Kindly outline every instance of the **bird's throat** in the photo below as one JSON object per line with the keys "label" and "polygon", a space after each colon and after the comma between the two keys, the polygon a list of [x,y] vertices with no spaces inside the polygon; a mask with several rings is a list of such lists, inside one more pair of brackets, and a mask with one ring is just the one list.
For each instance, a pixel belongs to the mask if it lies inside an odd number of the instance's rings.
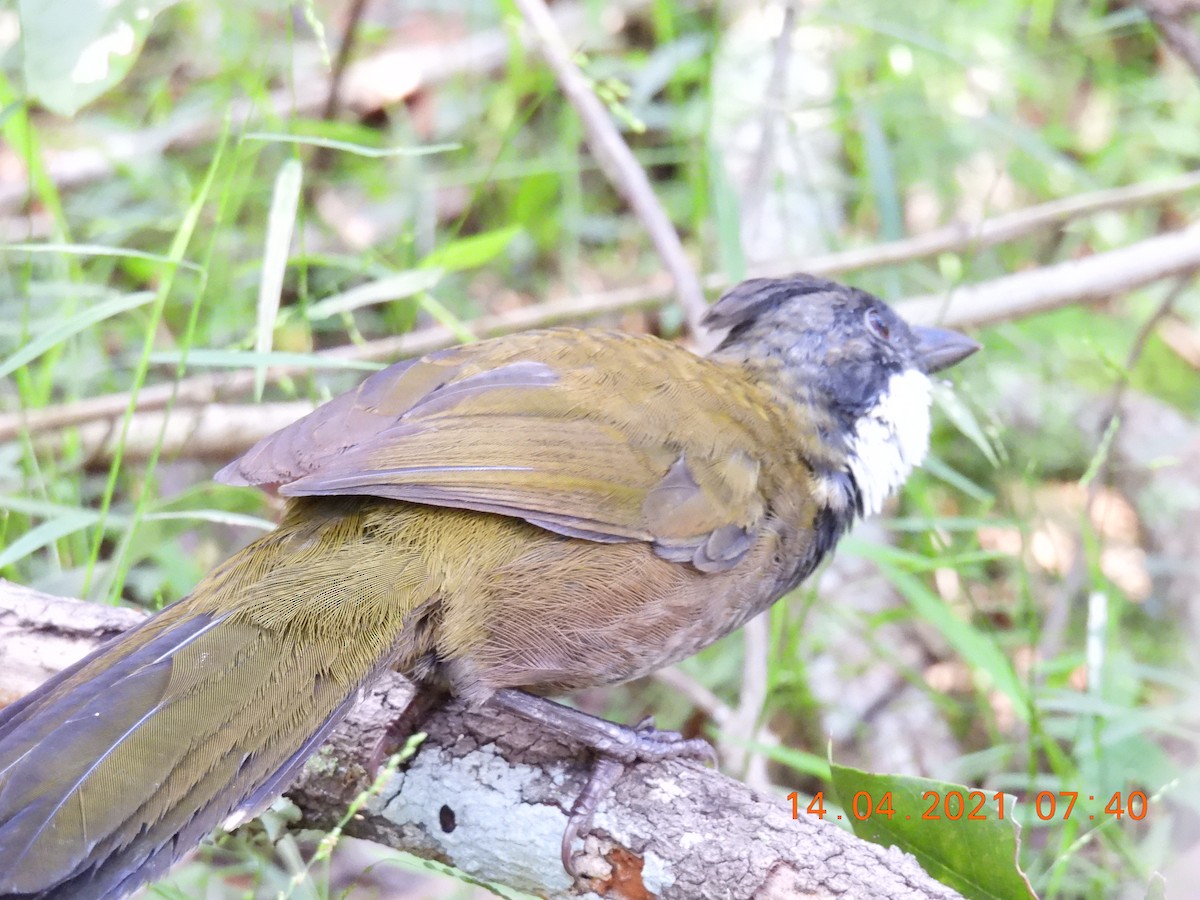
{"label": "bird's throat", "polygon": [[876,405],[857,418],[849,444],[848,466],[860,494],[862,515],[878,513],[889,496],[904,483],[913,468],[920,464],[928,450],[931,424],[930,413],[932,386],[928,376],[914,368],[892,375]]}

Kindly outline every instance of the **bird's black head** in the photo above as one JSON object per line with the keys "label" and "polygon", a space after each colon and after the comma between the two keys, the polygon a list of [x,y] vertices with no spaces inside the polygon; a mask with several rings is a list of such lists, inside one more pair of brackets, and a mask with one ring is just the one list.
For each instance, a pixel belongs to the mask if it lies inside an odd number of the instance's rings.
{"label": "bird's black head", "polygon": [[877,511],[884,499],[922,459],[928,447],[930,391],[929,374],[951,366],[979,348],[974,341],[954,331],[909,325],[884,302],[864,291],[804,274],[785,278],[748,280],[730,290],[706,313],[705,324],[730,331],[712,356],[746,365],[815,413],[814,420],[822,425],[821,440],[844,455],[865,511]]}

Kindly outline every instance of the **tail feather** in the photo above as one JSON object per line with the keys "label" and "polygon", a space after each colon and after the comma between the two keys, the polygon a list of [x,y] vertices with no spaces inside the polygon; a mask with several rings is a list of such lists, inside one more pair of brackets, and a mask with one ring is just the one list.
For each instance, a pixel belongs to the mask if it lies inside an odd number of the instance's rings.
{"label": "tail feather", "polygon": [[[179,635],[169,630],[139,650],[113,661],[100,656],[93,664],[105,666],[101,685],[86,681],[81,689],[68,682],[27,708],[22,722],[0,741],[0,893],[32,894],[52,890],[55,897],[118,895],[130,874],[140,883],[151,873],[146,862],[159,857],[163,869],[175,858],[174,846],[189,849],[233,811],[266,798],[293,773],[354,700],[354,685],[334,684],[314,673],[312,654],[283,642],[278,635],[252,625],[225,620],[164,659],[156,651]],[[186,620],[179,630],[194,632],[198,623]]]}
{"label": "tail feather", "polygon": [[[261,767],[253,765],[252,755],[237,754],[238,772],[235,782],[225,785],[226,771],[216,770],[194,786],[187,797],[178,804],[174,815],[162,818],[121,852],[114,852],[114,837],[94,851],[95,867],[70,882],[59,885],[44,896],[56,898],[74,896],[81,898],[117,898],[131,892],[144,883],[163,876],[174,862],[200,842],[230,814],[244,809],[250,816],[260,811],[294,779],[308,757],[317,749],[354,703],[357,694],[350,694],[333,712],[321,727],[255,789],[253,780],[261,774]],[[215,795],[224,788],[229,795],[246,797],[222,813],[220,807],[203,808],[205,798]],[[129,852],[140,848],[136,854]]]}
{"label": "tail feather", "polygon": [[[92,665],[104,667],[100,678],[77,685],[70,679],[25,709],[22,719],[0,742],[0,810],[19,811],[0,823],[0,892],[35,893],[50,886],[62,871],[86,873],[87,896],[95,896],[97,868],[119,852],[121,870],[138,871],[160,844],[184,829],[206,834],[272,774],[290,769],[298,750],[349,701],[345,688],[336,697],[315,688],[315,674],[303,671],[301,653],[281,645],[279,637],[249,624],[222,622],[216,626],[189,619],[131,653],[120,656],[123,646],[112,648],[116,659],[98,658]],[[171,643],[177,646],[166,658],[159,652]],[[263,715],[268,693],[273,715]],[[59,884],[56,897],[69,885]]]}
{"label": "tail feather", "polygon": [[288,522],[216,571],[190,596],[109,644],[0,713],[0,897],[116,898],[163,872],[234,811],[260,808],[283,787],[354,701],[358,688],[399,653],[404,611],[424,597],[425,571],[413,549],[390,540],[370,566],[339,556],[339,551],[363,552],[369,541],[321,540],[333,529],[361,534],[362,505],[353,508],[309,506],[310,515]]}
{"label": "tail feather", "polygon": [[[30,891],[37,882],[39,865],[30,857],[36,844],[39,856],[58,856],[57,864],[78,865],[93,842],[88,835],[112,829],[114,813],[123,819],[121,806],[92,810],[87,816],[77,804],[82,787],[161,704],[170,676],[169,651],[211,625],[206,619],[196,617],[140,646],[127,634],[24,700],[19,708],[0,718],[0,810],[21,810],[19,815],[0,823],[0,865],[13,874],[0,877],[0,890]],[[81,834],[83,842],[62,847],[63,839]],[[59,827],[71,820],[71,828]]]}

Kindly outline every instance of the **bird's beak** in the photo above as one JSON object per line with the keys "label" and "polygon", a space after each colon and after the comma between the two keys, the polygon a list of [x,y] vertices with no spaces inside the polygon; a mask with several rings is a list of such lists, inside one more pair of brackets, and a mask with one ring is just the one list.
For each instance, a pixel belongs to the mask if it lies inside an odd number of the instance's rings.
{"label": "bird's beak", "polygon": [[919,363],[925,373],[930,374],[954,365],[982,348],[976,341],[958,332],[946,329],[913,325],[912,330],[917,338],[917,355]]}

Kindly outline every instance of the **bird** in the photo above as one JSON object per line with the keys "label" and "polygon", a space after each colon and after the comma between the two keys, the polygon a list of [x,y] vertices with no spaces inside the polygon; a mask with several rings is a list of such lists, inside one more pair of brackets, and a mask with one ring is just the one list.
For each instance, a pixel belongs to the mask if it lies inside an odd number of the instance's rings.
{"label": "bird", "polygon": [[577,730],[602,759],[619,762],[697,750],[694,743],[593,719],[544,697],[638,678],[694,654],[761,612],[808,577],[857,517],[877,513],[928,452],[932,376],[980,349],[973,339],[952,330],[910,325],[882,300],[862,290],[803,274],[741,282],[709,308],[704,323],[726,335],[707,357],[652,335],[568,328],[531,331],[454,347],[392,365],[262,441],[217,474],[218,481],[272,490],[286,501],[280,523],[205,576],[193,592],[112,641],[0,712],[0,897],[119,898],[160,875],[232,814],[264,808],[283,789],[375,676],[390,668],[472,705],[498,703],[552,727]]}

